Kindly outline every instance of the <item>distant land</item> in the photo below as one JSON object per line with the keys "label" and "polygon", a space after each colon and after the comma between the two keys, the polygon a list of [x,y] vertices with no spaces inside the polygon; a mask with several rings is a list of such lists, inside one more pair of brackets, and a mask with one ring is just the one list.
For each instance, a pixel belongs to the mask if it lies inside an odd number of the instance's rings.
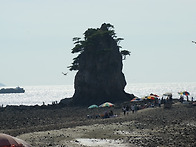
{"label": "distant land", "polygon": [[4,84],[0,83],[0,87],[5,86]]}

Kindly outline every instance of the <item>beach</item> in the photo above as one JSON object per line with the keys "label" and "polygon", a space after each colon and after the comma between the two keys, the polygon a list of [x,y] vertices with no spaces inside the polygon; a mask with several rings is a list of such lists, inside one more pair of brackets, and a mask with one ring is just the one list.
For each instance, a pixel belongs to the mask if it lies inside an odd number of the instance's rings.
{"label": "beach", "polygon": [[[169,109],[165,109],[163,107],[148,108],[140,110],[134,113],[129,112],[129,114],[124,116],[120,105],[115,108],[107,108],[90,110],[85,107],[61,107],[57,106],[45,107],[9,107],[3,110],[1,110],[0,115],[1,120],[0,125],[0,132],[12,135],[24,140],[33,146],[37,147],[50,146],[62,146],[66,147],[71,146],[75,147],[82,146],[122,146],[126,147],[131,146],[196,146],[195,140],[196,138],[196,107],[188,104],[182,104],[177,102]],[[98,113],[102,113],[111,109],[117,117],[103,119],[94,117]],[[87,115],[93,115],[94,118],[88,118]]]}

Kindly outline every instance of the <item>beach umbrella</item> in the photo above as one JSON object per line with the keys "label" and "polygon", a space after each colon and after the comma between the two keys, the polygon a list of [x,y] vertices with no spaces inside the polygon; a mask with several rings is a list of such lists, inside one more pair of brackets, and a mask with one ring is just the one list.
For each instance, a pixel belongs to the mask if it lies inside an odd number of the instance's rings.
{"label": "beach umbrella", "polygon": [[115,105],[109,102],[106,102],[102,104],[98,107],[113,107]]}
{"label": "beach umbrella", "polygon": [[6,134],[0,133],[0,147],[32,147],[24,141],[15,137],[11,136]]}
{"label": "beach umbrella", "polygon": [[132,99],[131,102],[135,102],[142,101],[142,99],[137,97],[136,97]]}
{"label": "beach umbrella", "polygon": [[146,98],[148,99],[154,100],[158,97],[156,97],[152,95],[151,95]]}
{"label": "beach umbrella", "polygon": [[181,95],[186,95],[187,96],[191,94],[187,91],[182,91],[177,93]]}
{"label": "beach umbrella", "polygon": [[89,109],[98,108],[98,106],[96,105],[92,105],[87,108]]}

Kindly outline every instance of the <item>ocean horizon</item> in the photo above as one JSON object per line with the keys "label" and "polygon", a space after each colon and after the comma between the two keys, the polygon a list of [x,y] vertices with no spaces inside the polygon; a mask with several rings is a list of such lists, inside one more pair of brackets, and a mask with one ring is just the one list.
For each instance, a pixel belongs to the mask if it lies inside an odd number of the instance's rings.
{"label": "ocean horizon", "polygon": [[[74,86],[72,85],[45,85],[41,86],[20,86],[25,89],[25,93],[16,93],[4,94],[0,94],[0,106],[13,105],[38,105],[47,104],[45,105],[51,104],[54,102],[60,102],[61,99],[65,98],[69,98],[73,96],[74,92]],[[192,97],[196,100],[196,82],[185,82],[183,83],[135,83],[129,84],[125,87],[125,91],[128,93],[133,94],[138,97],[143,97],[152,93],[155,94],[159,95],[161,99],[163,94],[169,92],[173,94],[173,98],[179,98],[179,96],[178,92],[187,90],[190,94],[189,99],[190,101]]]}

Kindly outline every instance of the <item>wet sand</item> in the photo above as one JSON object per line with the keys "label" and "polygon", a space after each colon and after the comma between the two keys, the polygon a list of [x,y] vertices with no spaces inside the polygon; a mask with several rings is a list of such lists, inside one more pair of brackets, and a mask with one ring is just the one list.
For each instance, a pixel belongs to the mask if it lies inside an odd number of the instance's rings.
{"label": "wet sand", "polygon": [[139,146],[196,146],[196,106],[192,106],[179,103],[175,103],[171,109],[155,108],[148,108],[140,110],[134,114],[130,113],[128,115],[124,116],[122,112],[121,107],[113,108],[114,113],[118,115],[117,117],[104,119],[98,118],[88,119],[85,115],[92,114],[102,113],[106,110],[88,110],[87,108],[79,107],[72,107],[56,108],[52,107],[48,109],[41,108],[37,109],[33,108],[24,110],[5,110],[0,113],[1,120],[0,125],[0,132],[1,132],[16,136],[36,147],[53,146],[70,146],[74,147],[83,146],[125,146],[123,147]]}

